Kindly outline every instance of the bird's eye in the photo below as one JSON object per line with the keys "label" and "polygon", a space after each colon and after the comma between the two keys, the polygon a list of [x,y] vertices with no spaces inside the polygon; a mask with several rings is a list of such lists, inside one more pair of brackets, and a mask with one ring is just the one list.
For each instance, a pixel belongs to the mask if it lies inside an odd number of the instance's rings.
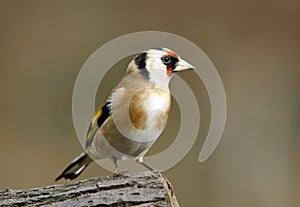
{"label": "bird's eye", "polygon": [[163,58],[162,56],[162,61],[165,65],[169,65],[171,62],[171,61],[170,57],[166,56],[164,56]]}

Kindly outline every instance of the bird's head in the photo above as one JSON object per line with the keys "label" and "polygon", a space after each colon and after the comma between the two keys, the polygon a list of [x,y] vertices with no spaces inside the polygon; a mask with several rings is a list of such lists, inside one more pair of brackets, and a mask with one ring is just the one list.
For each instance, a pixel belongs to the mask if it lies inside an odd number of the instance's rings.
{"label": "bird's head", "polygon": [[196,68],[190,64],[186,61],[180,58],[180,56],[173,51],[167,48],[150,48],[136,55],[136,56],[133,60],[129,65],[128,70],[138,70],[143,77],[154,83],[164,82],[168,83],[173,73],[187,70]]}

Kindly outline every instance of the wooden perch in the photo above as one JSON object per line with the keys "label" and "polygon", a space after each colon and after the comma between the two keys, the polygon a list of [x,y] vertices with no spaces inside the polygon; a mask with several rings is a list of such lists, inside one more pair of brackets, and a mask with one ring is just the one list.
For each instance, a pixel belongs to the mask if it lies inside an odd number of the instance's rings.
{"label": "wooden perch", "polygon": [[155,206],[164,207],[177,207],[179,206],[176,199],[166,181],[159,171],[152,172],[148,171],[147,172],[137,173],[127,177],[114,177],[90,178],[85,180],[50,186],[25,190],[17,190],[7,189],[4,191],[0,191],[0,206],[56,206],[60,207],[73,206],[118,206],[151,207]]}

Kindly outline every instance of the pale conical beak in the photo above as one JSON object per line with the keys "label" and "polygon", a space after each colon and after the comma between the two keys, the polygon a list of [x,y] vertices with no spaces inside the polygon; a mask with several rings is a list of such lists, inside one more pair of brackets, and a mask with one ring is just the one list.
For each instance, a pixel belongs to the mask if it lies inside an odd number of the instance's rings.
{"label": "pale conical beak", "polygon": [[174,72],[182,71],[191,69],[195,69],[195,67],[184,60],[183,59],[179,59],[179,63],[178,61],[175,68],[173,71]]}

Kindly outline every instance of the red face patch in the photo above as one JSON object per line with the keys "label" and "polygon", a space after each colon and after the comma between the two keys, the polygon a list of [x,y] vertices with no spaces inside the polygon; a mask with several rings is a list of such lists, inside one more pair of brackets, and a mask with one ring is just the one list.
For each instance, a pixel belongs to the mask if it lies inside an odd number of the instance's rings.
{"label": "red face patch", "polygon": [[178,59],[178,55],[174,52],[172,51],[168,51],[170,52],[167,52],[166,56],[174,57],[174,58]]}
{"label": "red face patch", "polygon": [[173,72],[172,71],[172,67],[171,66],[167,66],[167,75],[170,76],[171,76]]}
{"label": "red face patch", "polygon": [[[178,60],[178,56],[175,52],[171,51],[169,51],[168,53],[167,51],[166,57],[167,57],[171,58],[171,62],[173,60]],[[172,64],[168,65],[170,64],[165,64],[167,65],[166,69],[167,67],[167,75],[170,76],[171,76],[173,72],[172,73],[173,67],[172,69],[173,65]],[[174,64],[176,63],[175,61]]]}

